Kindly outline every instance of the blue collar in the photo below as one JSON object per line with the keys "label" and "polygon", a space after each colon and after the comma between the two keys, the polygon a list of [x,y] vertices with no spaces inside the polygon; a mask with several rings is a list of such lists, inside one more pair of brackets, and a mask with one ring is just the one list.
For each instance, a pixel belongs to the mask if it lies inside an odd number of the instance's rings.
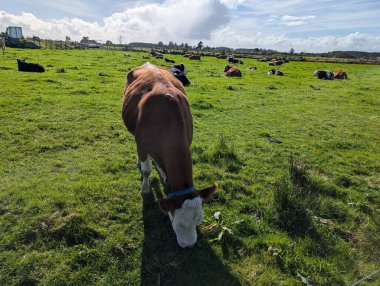
{"label": "blue collar", "polygon": [[190,187],[188,188],[182,189],[178,191],[170,193],[169,193],[167,197],[170,199],[173,198],[181,196],[187,194],[197,191],[196,190],[194,187]]}

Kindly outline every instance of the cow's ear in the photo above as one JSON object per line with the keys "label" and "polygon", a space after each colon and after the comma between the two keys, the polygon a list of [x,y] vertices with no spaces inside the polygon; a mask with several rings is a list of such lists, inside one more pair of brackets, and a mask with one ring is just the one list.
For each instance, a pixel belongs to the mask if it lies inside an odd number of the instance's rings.
{"label": "cow's ear", "polygon": [[166,213],[170,211],[174,211],[174,203],[172,199],[160,199],[158,202],[160,209],[164,211]]}
{"label": "cow's ear", "polygon": [[135,70],[137,69],[132,69],[127,75],[126,80],[126,84],[129,85],[136,79]]}
{"label": "cow's ear", "polygon": [[219,186],[215,183],[211,186],[206,188],[199,191],[198,190],[200,197],[201,197],[203,201],[207,201],[211,200],[212,197],[214,193],[218,187]]}

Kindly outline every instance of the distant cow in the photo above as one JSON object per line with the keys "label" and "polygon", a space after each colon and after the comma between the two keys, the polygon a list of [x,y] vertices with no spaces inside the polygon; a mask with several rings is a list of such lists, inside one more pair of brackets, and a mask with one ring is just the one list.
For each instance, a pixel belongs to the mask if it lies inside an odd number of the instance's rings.
{"label": "distant cow", "polygon": [[228,58],[227,56],[227,61],[230,63],[234,63],[243,64],[243,61],[242,61],[237,58],[232,57],[234,56],[229,56]]}
{"label": "distant cow", "polygon": [[226,59],[226,56],[224,55],[217,55],[216,58],[221,59]]}
{"label": "distant cow", "polygon": [[228,56],[227,59],[228,62],[231,63],[239,63],[239,60],[234,58],[233,56]]}
{"label": "distant cow", "polygon": [[192,161],[190,147],[193,136],[193,122],[189,104],[186,93],[182,85],[170,72],[165,69],[147,63],[130,71],[127,76],[122,107],[122,118],[129,132],[134,135],[136,143],[140,169],[142,176],[141,194],[145,197],[150,193],[149,177],[152,170],[152,161],[153,159],[162,178],[168,185],[168,193],[167,198],[158,200],[159,207],[169,215],[179,246],[183,248],[194,246],[197,240],[197,233],[196,226],[201,223],[203,218],[202,201],[209,201],[217,187],[216,185],[200,190],[196,190],[193,183]]}
{"label": "distant cow", "polygon": [[242,77],[242,73],[239,68],[235,67],[234,67],[227,65],[224,70],[224,72],[226,72],[225,76],[228,77]]}
{"label": "distant cow", "polygon": [[124,54],[124,57],[128,58],[132,56],[129,54]]}
{"label": "distant cow", "polygon": [[160,55],[162,54],[153,50],[149,53],[151,53],[151,55],[155,57]]}
{"label": "distant cow", "polygon": [[171,63],[175,63],[175,61],[171,59],[167,58],[164,58],[165,62]]}
{"label": "distant cow", "polygon": [[268,64],[271,66],[276,66],[281,65],[285,62],[282,60],[275,60],[277,61],[273,61]]}
{"label": "distant cow", "polygon": [[180,80],[183,85],[186,86],[190,85],[190,82],[186,76],[186,75],[188,72],[185,66],[181,63],[180,65],[175,65],[167,69],[179,80]]}
{"label": "distant cow", "polygon": [[0,37],[0,46],[2,50],[2,53],[4,56],[5,52],[5,47],[6,49],[5,44],[5,40],[4,39]]}
{"label": "distant cow", "polygon": [[143,55],[143,59],[150,59],[150,57],[145,55]]}
{"label": "distant cow", "polygon": [[45,72],[45,68],[42,65],[34,63],[26,63],[25,61],[18,59],[17,58],[18,70],[18,71],[27,72]]}
{"label": "distant cow", "polygon": [[336,70],[338,71],[334,71],[333,74],[333,78],[336,79],[347,79],[348,77],[347,78],[347,73],[345,71],[341,70]]}
{"label": "distant cow", "polygon": [[319,70],[317,69],[313,74],[313,76],[318,78],[321,79],[332,80],[334,77],[332,72],[327,70]]}
{"label": "distant cow", "polygon": [[255,66],[251,66],[253,67],[246,68],[246,70],[257,70],[257,67]]}
{"label": "distant cow", "polygon": [[200,60],[201,58],[201,56],[199,55],[190,55],[189,58],[191,60]]}
{"label": "distant cow", "polygon": [[267,74],[270,75],[272,75],[283,76],[283,72],[282,72],[278,70],[272,69],[273,70],[269,70]]}

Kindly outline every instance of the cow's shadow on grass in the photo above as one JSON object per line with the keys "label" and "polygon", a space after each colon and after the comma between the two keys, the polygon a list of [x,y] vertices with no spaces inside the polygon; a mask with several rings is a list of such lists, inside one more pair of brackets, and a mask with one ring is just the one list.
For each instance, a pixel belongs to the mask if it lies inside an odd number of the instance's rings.
{"label": "cow's shadow on grass", "polygon": [[158,180],[152,180],[151,193],[144,201],[143,213],[144,231],[144,240],[142,254],[141,279],[141,285],[175,285],[186,286],[184,285],[199,286],[225,285],[231,286],[242,284],[230,272],[229,268],[218,258],[212,250],[207,240],[199,238],[196,246],[192,249],[181,249],[178,245],[168,217],[159,209],[152,193],[157,191],[160,188]]}

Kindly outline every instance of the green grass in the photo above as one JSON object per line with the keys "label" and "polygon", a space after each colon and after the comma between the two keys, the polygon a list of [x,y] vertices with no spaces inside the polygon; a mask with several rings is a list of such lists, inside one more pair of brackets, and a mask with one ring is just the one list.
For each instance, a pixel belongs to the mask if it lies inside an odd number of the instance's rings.
{"label": "green grass", "polygon": [[[136,167],[136,148],[134,140],[121,121],[121,101],[126,74],[132,68],[145,62],[141,53],[131,53],[133,58],[123,58],[123,52],[79,50],[67,51],[8,49],[6,56],[0,56],[0,148],[1,152],[0,217],[0,285],[159,285],[208,285],[304,285],[300,277],[307,277],[317,285],[347,285],[379,268],[380,246],[380,182],[379,121],[380,66],[349,64],[291,62],[280,67],[284,77],[268,76],[269,65],[252,59],[243,60],[243,79],[222,77],[226,61],[205,57],[199,62],[179,56],[170,56],[178,62],[183,62],[189,70],[188,76],[192,84],[186,88],[192,110],[195,128],[192,149],[195,186],[200,189],[218,181],[220,186],[212,201],[204,206],[205,220],[199,231],[199,242],[195,249],[185,250],[179,248],[167,217],[158,208],[152,195],[144,205],[139,193],[140,175]],[[345,69],[350,77],[345,81],[324,81],[313,78],[312,73],[317,69]],[[17,72],[16,57],[43,64],[48,71],[42,74]],[[153,193],[160,192],[163,188],[155,171],[152,177]],[[360,285],[379,285],[379,276]],[[215,221],[213,213],[221,211],[222,222]],[[168,66],[163,60],[150,59],[153,64]],[[247,72],[244,68],[255,64],[259,70]],[[220,240],[216,239],[224,227],[228,229]],[[271,142],[275,138],[283,143]]]}

